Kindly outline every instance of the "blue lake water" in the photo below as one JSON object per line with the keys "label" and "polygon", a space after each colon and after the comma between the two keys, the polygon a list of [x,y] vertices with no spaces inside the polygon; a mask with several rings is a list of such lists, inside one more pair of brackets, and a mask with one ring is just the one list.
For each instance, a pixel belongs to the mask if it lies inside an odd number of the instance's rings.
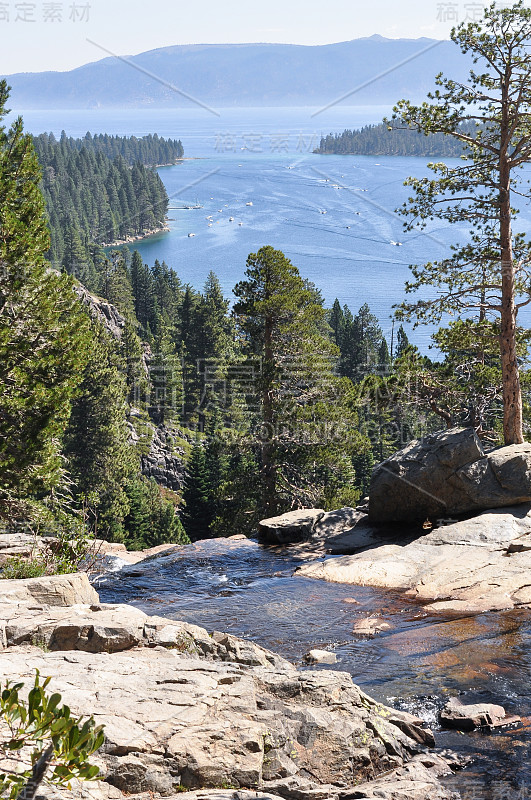
{"label": "blue lake water", "polygon": [[[22,111],[27,129],[36,134],[45,130],[77,136],[88,131],[140,136],[149,133],[182,139],[188,161],[158,170],[171,198],[170,207],[198,203],[204,207],[194,210],[170,209],[169,233],[157,235],[135,245],[147,263],[163,259],[178,272],[183,281],[201,289],[210,270],[216,271],[227,297],[243,275],[248,254],[267,244],[284,251],[305,277],[315,282],[330,305],[336,297],[355,311],[367,301],[390,340],[392,306],[405,298],[404,285],[409,275],[409,265],[448,256],[451,245],[464,240],[467,232],[437,221],[429,224],[425,231],[403,232],[403,219],[394,212],[410,193],[402,184],[407,177],[428,175],[427,159],[392,157],[324,156],[312,154],[322,134],[380,121],[389,107],[336,107],[314,117],[315,109],[220,109],[218,117],[201,109],[152,110]],[[410,338],[426,352],[430,341],[430,328],[407,329]],[[519,229],[531,230],[531,209],[522,200]],[[531,312],[523,311],[520,322],[531,325]]]}

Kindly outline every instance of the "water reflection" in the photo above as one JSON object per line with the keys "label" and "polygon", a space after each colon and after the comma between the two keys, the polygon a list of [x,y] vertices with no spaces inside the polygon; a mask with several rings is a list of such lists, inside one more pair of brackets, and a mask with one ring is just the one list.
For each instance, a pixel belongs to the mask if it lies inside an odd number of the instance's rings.
{"label": "water reflection", "polygon": [[[495,702],[524,717],[524,728],[490,736],[437,731],[438,745],[475,756],[474,764],[450,780],[466,800],[519,800],[531,797],[531,770],[528,757],[531,739],[530,657],[530,621],[527,613],[516,611],[450,619],[427,615],[422,609],[395,593],[387,593],[368,588],[318,582],[292,576],[298,562],[289,552],[262,548],[249,540],[212,541],[181,548],[171,554],[108,576],[98,588],[105,602],[128,602],[148,612],[196,623],[210,630],[222,630],[257,641],[302,666],[302,656],[313,647],[333,650],[338,656],[338,669],[350,672],[356,682],[377,699],[413,711],[437,729],[437,712],[449,696],[459,694],[464,702]],[[392,627],[373,638],[354,636],[352,630],[356,621],[368,616],[380,616]]]}

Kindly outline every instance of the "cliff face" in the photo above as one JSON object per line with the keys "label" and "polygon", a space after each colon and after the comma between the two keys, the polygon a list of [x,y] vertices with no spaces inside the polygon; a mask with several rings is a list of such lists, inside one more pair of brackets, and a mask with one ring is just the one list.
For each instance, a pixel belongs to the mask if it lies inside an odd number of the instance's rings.
{"label": "cliff face", "polygon": [[141,466],[142,472],[146,477],[154,479],[158,484],[175,492],[180,492],[183,488],[185,472],[185,453],[183,448],[175,447],[171,431],[161,426],[157,427],[153,426],[151,443],[149,452],[141,457]]}
{"label": "cliff face", "polygon": [[[143,423],[147,433],[145,439],[149,444],[149,451],[141,456],[141,473],[149,478],[153,478],[158,484],[175,492],[181,491],[183,487],[185,468],[185,450],[174,445],[174,433],[163,425],[157,426],[151,423]],[[76,283],[74,289],[80,300],[87,308],[91,317],[101,323],[110,336],[117,341],[121,339],[125,326],[125,319],[114,305],[90,292],[81,283]],[[140,412],[131,406],[128,410],[128,426],[131,444],[138,445],[140,437],[132,421]],[[147,376],[149,373],[149,364],[151,353],[147,345],[144,350],[143,366]],[[185,438],[182,432],[178,431],[180,438]]]}
{"label": "cliff face", "polygon": [[125,324],[125,318],[121,315],[116,307],[107,301],[91,293],[81,284],[76,282],[74,286],[74,290],[83,304],[87,307],[91,317],[95,320],[99,321],[113,338],[118,340],[121,338]]}

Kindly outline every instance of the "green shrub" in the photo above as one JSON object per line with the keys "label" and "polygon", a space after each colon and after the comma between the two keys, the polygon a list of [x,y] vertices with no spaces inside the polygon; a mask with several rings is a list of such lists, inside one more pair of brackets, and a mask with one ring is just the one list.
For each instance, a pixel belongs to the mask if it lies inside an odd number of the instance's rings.
{"label": "green shrub", "polygon": [[4,564],[1,571],[0,578],[5,579],[23,579],[40,577],[46,574],[46,565],[42,559],[33,558],[27,559],[21,556],[9,557]]}
{"label": "green shrub", "polygon": [[68,788],[72,779],[92,780],[98,777],[99,768],[88,761],[89,757],[100,748],[104,741],[103,728],[95,725],[93,718],[72,718],[69,706],[61,705],[61,695],[57,693],[48,694],[45,690],[51,679],[47,678],[41,683],[38,669],[33,686],[26,702],[19,694],[24,684],[7,682],[0,690],[0,797],[10,800],[32,800],[42,782]]}

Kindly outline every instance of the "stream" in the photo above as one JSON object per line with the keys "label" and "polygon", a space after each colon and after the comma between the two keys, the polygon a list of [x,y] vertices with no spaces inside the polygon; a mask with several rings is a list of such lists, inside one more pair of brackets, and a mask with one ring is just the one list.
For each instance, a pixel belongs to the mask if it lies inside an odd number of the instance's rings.
{"label": "stream", "polygon": [[[355,683],[379,701],[418,715],[434,730],[438,747],[474,757],[470,765],[446,781],[466,800],[526,800],[531,797],[531,692],[531,615],[521,610],[454,619],[431,616],[399,594],[370,588],[329,583],[293,576],[300,561],[289,549],[266,548],[247,540],[213,540],[185,546],[171,553],[103,575],[96,583],[102,602],[128,603],[144,611],[200,625],[210,631],[219,630],[249,639],[287,658],[301,668],[349,671]],[[453,695],[459,695],[463,702],[486,702],[502,704],[508,713],[522,716],[523,728],[492,735],[461,733],[441,730],[437,722],[438,709]],[[354,635],[351,628],[358,619],[377,614],[392,626],[371,639]],[[334,651],[338,660],[337,666],[304,666],[303,657],[312,647]]]}

